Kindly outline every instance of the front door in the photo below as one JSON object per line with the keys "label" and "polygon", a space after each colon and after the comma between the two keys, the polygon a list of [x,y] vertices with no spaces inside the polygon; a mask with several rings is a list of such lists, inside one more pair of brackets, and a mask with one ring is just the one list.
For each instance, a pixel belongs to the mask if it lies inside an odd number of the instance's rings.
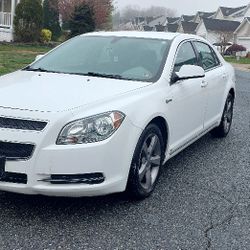
{"label": "front door", "polygon": [[[171,135],[169,139],[170,147],[170,155],[178,151],[192,140],[197,136],[203,131],[204,121],[204,116],[206,101],[206,91],[203,87],[205,79],[203,78],[198,78],[196,79],[191,79],[179,81],[171,85],[169,94],[167,96],[167,100],[172,99],[171,103],[168,104],[167,109],[167,116],[169,124],[169,128]],[[178,72],[181,66],[186,65],[198,65],[198,60],[195,52],[191,43],[189,42],[184,42],[179,46],[176,57],[174,67],[174,72]]]}

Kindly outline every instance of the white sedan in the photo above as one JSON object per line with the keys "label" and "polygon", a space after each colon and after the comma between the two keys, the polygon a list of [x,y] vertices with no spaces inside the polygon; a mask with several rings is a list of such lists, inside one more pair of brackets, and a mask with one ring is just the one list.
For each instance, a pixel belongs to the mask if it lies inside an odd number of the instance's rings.
{"label": "white sedan", "polygon": [[64,43],[22,70],[0,77],[0,190],[20,193],[59,196],[92,196],[127,191],[136,198],[143,198],[149,196],[155,188],[161,169],[168,160],[209,131],[215,136],[224,137],[229,133],[232,121],[235,95],[235,77],[234,70],[206,40],[198,36],[174,33],[154,32],[98,32],[79,36]]}

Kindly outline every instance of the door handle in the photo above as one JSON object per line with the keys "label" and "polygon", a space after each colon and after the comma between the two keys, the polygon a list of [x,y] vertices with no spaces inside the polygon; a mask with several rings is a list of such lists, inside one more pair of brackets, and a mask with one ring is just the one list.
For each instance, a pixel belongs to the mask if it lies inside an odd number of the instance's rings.
{"label": "door handle", "polygon": [[222,76],[222,79],[226,79],[227,77],[226,73],[225,75],[224,73]]}
{"label": "door handle", "polygon": [[203,80],[201,84],[201,86],[202,88],[206,88],[208,84],[207,81]]}

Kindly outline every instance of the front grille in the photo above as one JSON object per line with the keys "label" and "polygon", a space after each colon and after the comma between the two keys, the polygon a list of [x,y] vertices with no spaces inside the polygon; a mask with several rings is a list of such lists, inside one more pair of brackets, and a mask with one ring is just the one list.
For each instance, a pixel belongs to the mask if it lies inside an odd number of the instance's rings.
{"label": "front grille", "polygon": [[26,120],[10,118],[0,117],[0,128],[17,129],[22,130],[41,131],[45,128],[47,124],[46,122],[38,121]]}
{"label": "front grille", "polygon": [[87,184],[91,185],[95,184],[99,184],[103,182],[104,182],[105,178],[103,174],[101,173],[89,173],[87,174],[82,174],[64,175],[63,174],[57,175],[51,175],[51,177],[52,178],[40,180],[45,182],[49,182],[52,184]]}
{"label": "front grille", "polygon": [[31,144],[12,143],[10,142],[1,142],[0,140],[0,156],[2,156],[6,157],[6,159],[10,160],[21,159],[19,160],[26,159],[27,159],[31,157],[35,146]]}
{"label": "front grille", "polygon": [[2,182],[15,183],[20,184],[27,184],[27,176],[26,174],[14,173],[9,172],[5,172],[3,177],[0,180],[0,182]]}

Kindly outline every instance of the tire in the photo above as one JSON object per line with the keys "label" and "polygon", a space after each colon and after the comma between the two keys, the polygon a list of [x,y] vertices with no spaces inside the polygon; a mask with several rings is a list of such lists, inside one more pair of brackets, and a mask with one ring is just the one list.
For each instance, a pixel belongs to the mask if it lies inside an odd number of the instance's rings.
{"label": "tire", "polygon": [[226,101],[221,120],[220,125],[211,131],[211,134],[215,137],[222,138],[227,136],[230,131],[230,130],[232,123],[233,115],[234,99],[233,95],[230,93],[229,93]]}
{"label": "tire", "polygon": [[143,199],[147,197],[152,193],[154,189],[160,174],[161,167],[164,160],[165,150],[165,146],[163,139],[162,134],[158,126],[154,124],[150,124],[143,132],[138,141],[133,157],[129,175],[128,180],[127,187],[126,191],[129,196],[136,199]]}

